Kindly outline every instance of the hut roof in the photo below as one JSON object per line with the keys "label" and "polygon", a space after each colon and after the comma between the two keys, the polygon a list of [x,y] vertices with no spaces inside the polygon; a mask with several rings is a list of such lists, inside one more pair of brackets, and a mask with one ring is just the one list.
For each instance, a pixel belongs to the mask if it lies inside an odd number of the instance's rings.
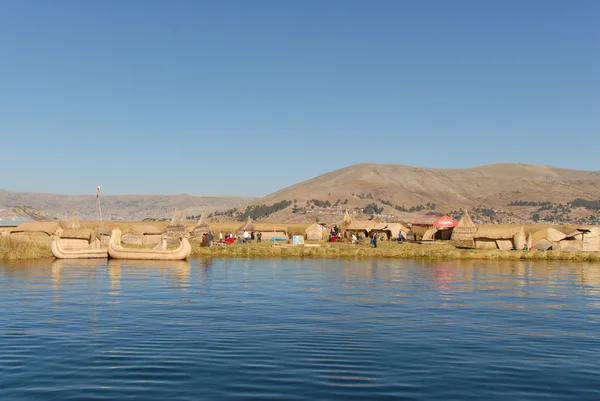
{"label": "hut roof", "polygon": [[241,232],[247,231],[250,232],[255,231],[255,228],[251,217],[248,217],[248,218],[244,224],[237,230]]}
{"label": "hut roof", "polygon": [[212,230],[205,216],[203,211],[198,222],[192,231],[193,232],[212,232]]}
{"label": "hut roof", "polygon": [[358,221],[352,220],[350,224],[348,225],[347,230],[363,230],[370,231],[376,224],[375,222],[371,221]]}
{"label": "hut roof", "polygon": [[161,234],[160,230],[154,226],[150,224],[141,224],[137,225],[138,224],[127,227],[122,232],[123,235],[127,233],[132,233],[138,235],[146,235]]}
{"label": "hut roof", "polygon": [[514,235],[518,233],[522,228],[522,226],[513,225],[507,226],[509,225],[497,226],[489,225],[487,226],[479,226],[474,236],[475,239],[480,238],[495,239],[493,240],[504,239],[512,239]]}
{"label": "hut roof", "polygon": [[397,231],[408,232],[410,231],[407,227],[402,224],[397,222],[392,222],[394,223],[378,223],[371,229],[374,230],[378,230],[385,231],[383,230]]}
{"label": "hut roof", "polygon": [[22,232],[43,232],[49,235],[54,234],[60,227],[60,223],[56,221],[46,221],[44,222],[25,222],[21,224],[16,228],[12,231],[13,233]]}
{"label": "hut roof", "polygon": [[60,237],[62,238],[77,239],[84,239],[89,240],[92,236],[93,231],[91,229],[83,228],[66,228],[60,233]]}
{"label": "hut roof", "polygon": [[550,242],[557,242],[562,240],[566,238],[566,235],[559,231],[553,228],[545,228],[532,233],[531,236],[532,245],[535,246],[539,242],[544,239]]}
{"label": "hut roof", "polygon": [[187,224],[187,220],[182,212],[175,212],[167,228],[172,227],[178,227],[183,226],[184,228]]}
{"label": "hut roof", "polygon": [[465,212],[460,219],[457,227],[473,228],[476,227],[467,211],[465,211]]}
{"label": "hut roof", "polygon": [[81,228],[81,225],[78,219],[76,218],[75,213],[72,213],[72,215],[70,219],[64,224],[64,227],[67,229],[77,229]]}

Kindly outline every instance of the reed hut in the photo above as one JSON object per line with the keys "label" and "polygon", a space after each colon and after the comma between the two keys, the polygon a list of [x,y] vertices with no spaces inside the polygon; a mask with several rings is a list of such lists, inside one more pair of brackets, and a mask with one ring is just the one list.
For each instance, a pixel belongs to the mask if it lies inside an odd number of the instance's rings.
{"label": "reed hut", "polygon": [[315,241],[322,241],[327,239],[331,231],[330,229],[323,224],[315,222],[311,225],[305,229],[305,239]]}
{"label": "reed hut", "polygon": [[93,230],[85,228],[68,228],[64,229],[59,229],[57,233],[58,239],[58,243],[61,248],[66,250],[85,249],[91,248],[95,237]]}
{"label": "reed hut", "polygon": [[386,237],[387,240],[391,240],[397,238],[400,232],[402,232],[404,237],[406,238],[409,231],[410,231],[407,227],[400,223],[377,223],[370,231],[369,233],[372,233],[381,237],[382,235]]}
{"label": "reed hut", "polygon": [[565,234],[551,227],[548,227],[531,233],[531,249],[540,250],[545,250],[558,249],[558,243],[566,238]]}
{"label": "reed hut", "polygon": [[453,230],[458,224],[458,222],[446,215],[424,215],[413,221],[411,231],[413,235],[421,237],[424,240],[450,240]]}
{"label": "reed hut", "polygon": [[475,248],[482,249],[496,249],[507,250],[515,248],[515,240],[520,234],[523,229],[523,236],[524,232],[523,226],[514,226],[510,225],[502,226],[486,225],[488,226],[479,226],[474,236]]}
{"label": "reed hut", "polygon": [[95,234],[96,238],[99,239],[100,243],[104,245],[109,245],[107,244],[111,241],[110,240],[111,233],[109,229],[105,227],[101,227],[96,229]]}
{"label": "reed hut", "polygon": [[81,225],[78,219],[76,218],[75,213],[72,213],[71,217],[68,221],[63,224],[64,228],[74,230],[80,229],[81,227]]}
{"label": "reed hut", "polygon": [[212,230],[205,216],[203,211],[198,222],[192,231],[191,234],[190,240],[196,242],[201,242],[203,235],[208,235],[210,232],[212,235]]}
{"label": "reed hut", "polygon": [[468,242],[472,243],[475,234],[477,230],[476,226],[473,222],[468,212],[469,211],[465,211],[458,222],[458,225],[452,230],[451,239],[452,241]]}
{"label": "reed hut", "polygon": [[[262,236],[262,241],[285,241],[289,239],[287,229],[284,227],[274,227],[267,230],[258,230],[254,231],[255,233],[260,231]],[[247,231],[250,233],[252,231]]]}
{"label": "reed hut", "polygon": [[[238,235],[242,235],[245,232],[252,233],[256,231],[253,221],[251,217],[248,217],[246,221],[242,226],[238,228],[237,233]],[[265,238],[263,235],[263,239]]]}
{"label": "reed hut", "polygon": [[123,230],[122,238],[121,239],[123,243],[133,245],[154,245],[158,244],[161,240],[161,231],[153,225],[147,224],[140,224],[134,226],[128,227]]}
{"label": "reed hut", "polygon": [[51,239],[50,237],[56,234],[61,227],[59,221],[47,221],[43,222],[24,222],[11,231],[11,237],[19,239],[36,241],[34,240],[40,240],[49,244]]}
{"label": "reed hut", "polygon": [[350,238],[353,234],[357,236],[357,238],[361,237],[366,238],[369,236],[369,232],[375,227],[376,223],[373,221],[358,221],[352,220],[350,224],[347,227],[345,231],[345,237]]}
{"label": "reed hut", "polygon": [[557,249],[564,250],[572,250],[592,252],[600,251],[600,227],[593,226],[595,227],[586,227],[578,228],[574,231],[566,235],[564,239],[557,244]]}
{"label": "reed hut", "polygon": [[162,235],[166,238],[167,242],[172,243],[178,243],[180,239],[188,235],[187,228],[187,220],[182,212],[175,212],[169,224],[165,229]]}

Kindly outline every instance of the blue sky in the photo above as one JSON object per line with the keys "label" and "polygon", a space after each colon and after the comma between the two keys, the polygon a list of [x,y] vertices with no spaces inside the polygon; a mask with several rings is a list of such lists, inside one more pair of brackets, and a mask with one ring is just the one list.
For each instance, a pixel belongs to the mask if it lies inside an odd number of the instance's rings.
{"label": "blue sky", "polygon": [[432,167],[466,167],[499,162],[520,162],[599,171],[600,117],[600,1],[535,0],[519,1],[262,1],[0,1],[0,123],[1,153],[0,189],[74,194],[93,193],[99,181],[105,194],[176,194],[261,196],[328,171],[362,162],[393,163]]}

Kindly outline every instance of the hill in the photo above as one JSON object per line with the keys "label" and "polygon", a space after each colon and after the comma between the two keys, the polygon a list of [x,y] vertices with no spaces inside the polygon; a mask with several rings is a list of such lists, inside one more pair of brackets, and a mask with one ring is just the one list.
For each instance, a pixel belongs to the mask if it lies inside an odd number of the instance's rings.
{"label": "hill", "polygon": [[[100,197],[103,218],[109,220],[134,220],[171,218],[173,208],[183,212],[188,216],[199,215],[202,211],[211,212],[238,207],[240,208],[255,200],[255,198],[226,196],[220,197],[196,196],[185,194],[176,195],[112,195]],[[0,190],[0,213],[30,217],[39,221],[39,217],[45,215],[51,218],[64,219],[75,213],[82,220],[93,220],[98,219],[98,214],[95,195],[63,195],[40,193],[13,192],[5,190]],[[35,211],[35,215],[30,214]]]}
{"label": "hill", "polygon": [[424,168],[399,165],[364,163],[342,168],[280,190],[259,200],[254,203],[269,205],[286,200],[293,202],[292,206],[269,217],[274,220],[288,221],[315,220],[314,214],[319,213],[321,221],[338,220],[343,209],[359,210],[374,204],[377,214],[409,220],[416,215],[431,212],[451,213],[460,209],[478,210],[482,212],[481,220],[487,214],[500,214],[505,216],[497,222],[519,222],[533,220],[535,212],[541,212],[540,218],[545,218],[549,210],[554,217],[569,209],[569,219],[583,218],[595,213],[594,209],[571,207],[570,202],[576,199],[600,200],[600,172],[570,170],[547,166],[520,164],[495,164],[463,169]]}

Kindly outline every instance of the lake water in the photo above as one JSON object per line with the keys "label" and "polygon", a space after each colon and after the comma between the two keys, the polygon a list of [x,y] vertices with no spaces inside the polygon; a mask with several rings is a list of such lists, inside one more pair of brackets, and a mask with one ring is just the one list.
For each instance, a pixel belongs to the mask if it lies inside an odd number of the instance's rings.
{"label": "lake water", "polygon": [[524,400],[547,399],[600,400],[600,264],[459,261],[249,260],[217,259],[175,263],[100,261],[44,261],[0,263],[0,400],[138,399],[143,400],[251,399],[306,400],[363,399]]}

